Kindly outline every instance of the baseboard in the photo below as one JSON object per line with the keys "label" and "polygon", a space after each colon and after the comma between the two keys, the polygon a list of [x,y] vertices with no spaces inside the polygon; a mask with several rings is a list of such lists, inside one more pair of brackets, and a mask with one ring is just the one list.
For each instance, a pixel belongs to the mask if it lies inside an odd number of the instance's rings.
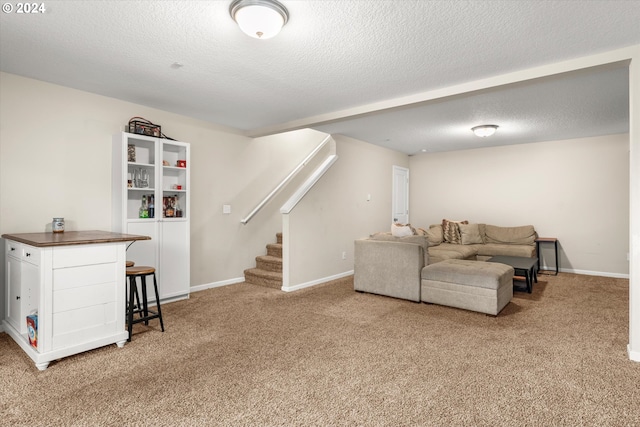
{"label": "baseboard", "polygon": [[630,360],[637,362],[640,362],[640,352],[638,351],[632,351],[630,347],[630,344],[628,344],[627,349],[628,349],[628,353]]}
{"label": "baseboard", "polygon": [[295,291],[316,285],[343,278],[354,274],[354,270],[350,270],[345,272],[330,276],[315,280],[304,283],[298,285],[286,287],[283,286],[281,289],[282,291],[289,292]]}
{"label": "baseboard", "polygon": [[190,287],[191,292],[195,292],[213,288],[220,287],[240,283],[245,281],[245,277],[239,277],[237,278],[229,279],[221,281],[195,286]]}
{"label": "baseboard", "polygon": [[[572,269],[560,268],[559,271],[565,273],[570,273],[582,275],[599,276],[605,277],[618,278],[629,279],[629,274],[615,273],[610,272],[592,271],[588,270]],[[555,272],[555,267],[545,267],[541,266],[541,269],[546,272],[551,271]]]}

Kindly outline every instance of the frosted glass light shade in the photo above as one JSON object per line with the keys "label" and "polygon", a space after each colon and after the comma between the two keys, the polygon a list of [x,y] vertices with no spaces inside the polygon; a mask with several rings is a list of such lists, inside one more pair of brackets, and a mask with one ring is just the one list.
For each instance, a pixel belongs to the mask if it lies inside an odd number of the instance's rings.
{"label": "frosted glass light shade", "polygon": [[493,135],[496,131],[498,127],[497,125],[479,125],[481,126],[476,126],[471,129],[477,137],[487,137]]}
{"label": "frosted glass light shade", "polygon": [[252,37],[260,39],[268,39],[278,34],[288,19],[288,13],[285,7],[276,1],[272,0],[235,0],[230,7],[230,13],[232,17],[238,24],[241,30],[246,34]]}

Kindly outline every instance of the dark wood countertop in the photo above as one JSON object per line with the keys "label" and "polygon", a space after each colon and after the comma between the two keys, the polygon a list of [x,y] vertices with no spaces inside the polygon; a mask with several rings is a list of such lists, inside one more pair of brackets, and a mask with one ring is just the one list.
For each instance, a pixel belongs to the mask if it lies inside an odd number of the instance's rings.
{"label": "dark wood countertop", "polygon": [[45,247],[88,244],[93,244],[134,241],[139,240],[151,240],[149,236],[116,233],[94,230],[89,231],[67,231],[59,233],[47,232],[29,233],[3,234],[2,238],[18,242],[37,247]]}

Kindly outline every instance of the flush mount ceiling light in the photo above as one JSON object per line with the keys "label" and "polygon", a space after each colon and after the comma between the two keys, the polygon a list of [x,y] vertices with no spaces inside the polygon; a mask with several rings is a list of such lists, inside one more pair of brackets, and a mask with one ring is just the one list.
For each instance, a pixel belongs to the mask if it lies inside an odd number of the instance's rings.
{"label": "flush mount ceiling light", "polygon": [[282,4],[275,0],[236,0],[231,3],[229,10],[231,16],[237,23],[243,32],[252,37],[260,39],[268,39],[278,34],[282,28],[287,23],[289,16],[288,11]]}
{"label": "flush mount ceiling light", "polygon": [[481,126],[476,126],[471,129],[477,137],[487,137],[493,135],[496,131],[499,126],[495,125],[479,125]]}

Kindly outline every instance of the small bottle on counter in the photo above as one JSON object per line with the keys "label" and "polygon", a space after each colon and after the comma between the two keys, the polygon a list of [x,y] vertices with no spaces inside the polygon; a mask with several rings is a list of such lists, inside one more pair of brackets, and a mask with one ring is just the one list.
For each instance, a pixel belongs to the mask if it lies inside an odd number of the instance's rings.
{"label": "small bottle on counter", "polygon": [[60,233],[64,232],[65,222],[64,223],[64,218],[53,218],[52,225],[52,229],[53,233]]}

